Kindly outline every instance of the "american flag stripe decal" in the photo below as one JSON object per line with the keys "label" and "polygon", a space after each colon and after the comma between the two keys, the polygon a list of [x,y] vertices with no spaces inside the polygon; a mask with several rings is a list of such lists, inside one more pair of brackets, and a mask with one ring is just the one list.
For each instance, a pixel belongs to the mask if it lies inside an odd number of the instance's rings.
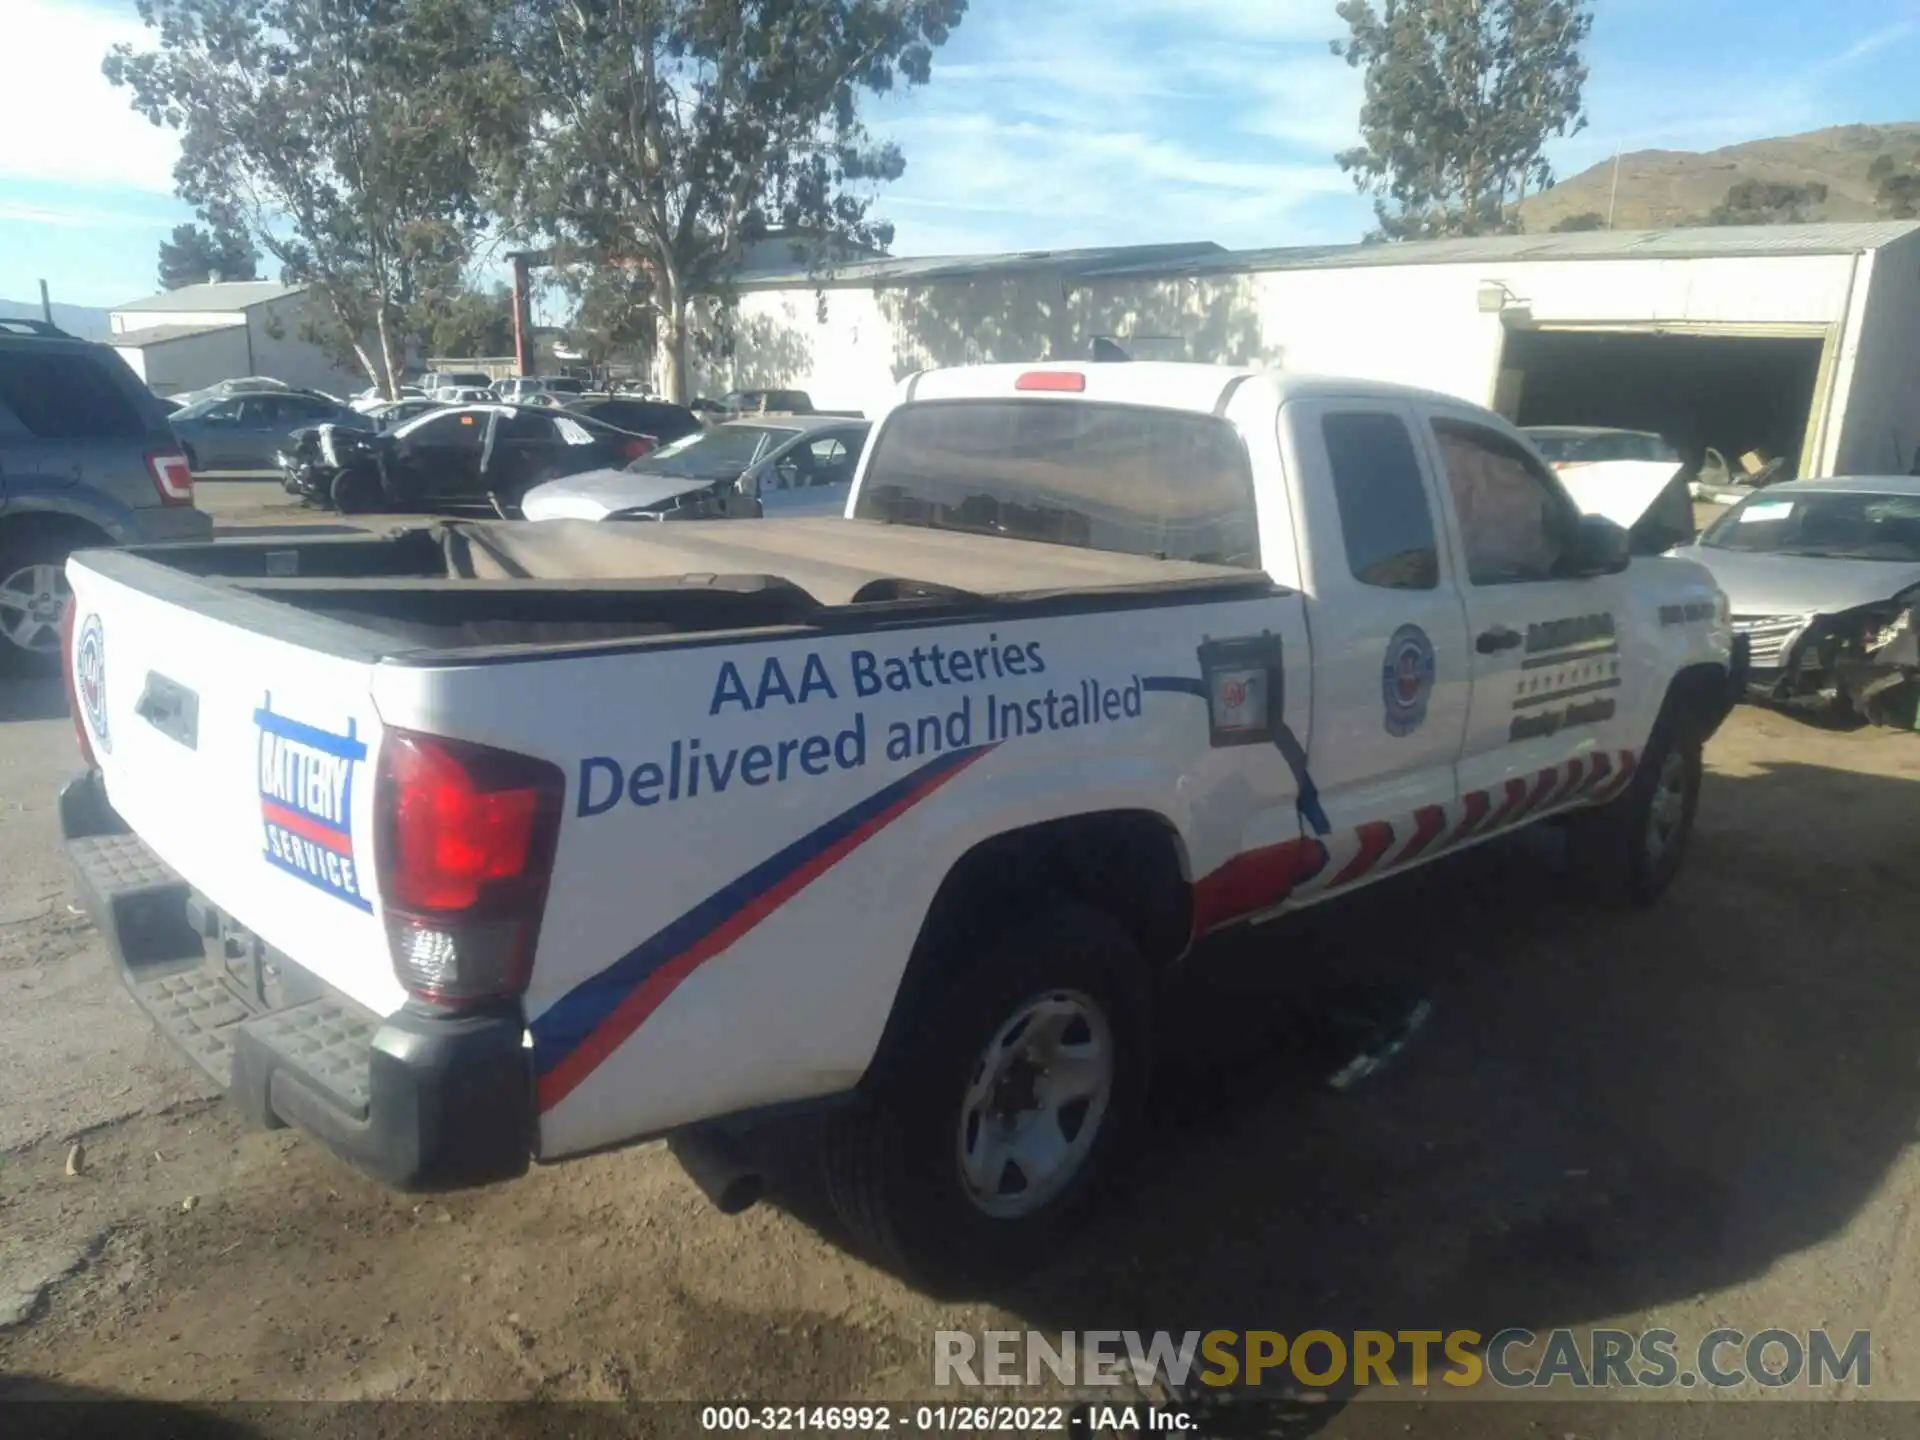
{"label": "american flag stripe decal", "polygon": [[[1447,830],[1452,805],[1427,805],[1415,810],[1409,823],[1369,820],[1353,828],[1353,855],[1318,893],[1335,891],[1480,838],[1497,834],[1574,803],[1614,798],[1629,783],[1637,762],[1633,751],[1595,752],[1538,772],[1531,781],[1518,777],[1500,782],[1498,804],[1492,790],[1473,790],[1459,796],[1457,821]],[[1272,910],[1323,874],[1328,850],[1318,842],[1302,838],[1235,856],[1194,885],[1193,934],[1197,937],[1209,930],[1254,913]],[[1407,838],[1396,855],[1393,848],[1403,833]]]}

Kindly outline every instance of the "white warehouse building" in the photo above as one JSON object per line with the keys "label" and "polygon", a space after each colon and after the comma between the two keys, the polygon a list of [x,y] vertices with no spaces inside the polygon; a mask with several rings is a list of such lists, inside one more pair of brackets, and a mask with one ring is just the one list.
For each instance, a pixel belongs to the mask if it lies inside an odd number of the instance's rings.
{"label": "white warehouse building", "polygon": [[779,386],[806,390],[819,408],[875,410],[899,379],[920,368],[974,362],[1089,357],[1096,338],[1112,339],[1134,358],[1253,363],[1411,383],[1491,406],[1521,424],[1595,425],[1662,431],[1695,463],[1709,446],[1731,460],[1756,449],[1801,475],[1907,472],[1920,452],[1920,222],[1891,222],[1505,236],[1433,242],[1227,251],[1208,243],[937,259],[872,258],[811,275],[803,262],[741,274],[733,307],[707,306],[707,349],[722,356],[697,376],[708,393]]}
{"label": "white warehouse building", "polygon": [[108,341],[157,395],[195,390],[225,379],[264,376],[294,386],[345,395],[365,384],[365,377],[336,363],[323,348],[306,337],[309,300],[308,287],[268,281],[209,281],[123,304],[110,312]]}

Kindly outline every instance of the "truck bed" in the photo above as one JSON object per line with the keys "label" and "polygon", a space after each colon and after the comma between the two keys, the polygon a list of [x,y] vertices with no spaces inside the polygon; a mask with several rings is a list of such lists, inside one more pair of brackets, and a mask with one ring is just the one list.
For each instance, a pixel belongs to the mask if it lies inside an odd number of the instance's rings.
{"label": "truck bed", "polygon": [[824,517],[744,522],[635,523],[450,521],[369,535],[281,538],[91,554],[86,563],[115,579],[256,629],[269,624],[295,642],[348,658],[427,661],[448,653],[638,641],[694,632],[879,622],[889,606],[954,612],[1151,603],[1173,592],[1272,593],[1266,573],[983,535]]}

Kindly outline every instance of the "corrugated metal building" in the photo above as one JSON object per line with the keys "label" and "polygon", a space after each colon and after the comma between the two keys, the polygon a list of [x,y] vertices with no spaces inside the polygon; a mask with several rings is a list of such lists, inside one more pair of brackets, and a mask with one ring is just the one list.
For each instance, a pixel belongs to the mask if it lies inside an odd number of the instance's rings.
{"label": "corrugated metal building", "polygon": [[1208,243],[991,256],[869,260],[811,277],[803,266],[745,273],[731,311],[709,308],[709,324],[729,331],[733,354],[702,377],[707,391],[778,385],[807,389],[822,408],[874,408],[902,375],[933,365],[1088,355],[1095,337],[1112,338],[1137,357],[1256,363],[1409,382],[1493,406],[1524,424],[1590,424],[1661,430],[1695,458],[1710,445],[1731,459],[1751,449],[1786,458],[1800,475],[1907,471],[1920,448],[1920,222],[1892,222],[1506,236],[1394,245],[1325,246],[1230,252]]}
{"label": "corrugated metal building", "polygon": [[110,312],[108,341],[158,395],[194,390],[224,379],[263,376],[293,385],[343,394],[360,388],[366,377],[338,366],[325,350],[306,338],[309,299],[307,287],[268,281],[207,281],[123,304]]}

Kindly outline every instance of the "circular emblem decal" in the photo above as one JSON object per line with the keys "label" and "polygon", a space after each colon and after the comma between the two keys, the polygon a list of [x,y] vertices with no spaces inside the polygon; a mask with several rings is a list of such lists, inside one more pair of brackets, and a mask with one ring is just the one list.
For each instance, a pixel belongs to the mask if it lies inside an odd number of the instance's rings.
{"label": "circular emblem decal", "polygon": [[103,750],[110,751],[111,745],[106,704],[104,636],[102,621],[98,615],[91,615],[85,622],[76,644],[74,660],[75,686],[79,701],[97,742]]}
{"label": "circular emblem decal", "polygon": [[1397,629],[1389,639],[1383,664],[1382,689],[1385,728],[1392,735],[1403,738],[1423,725],[1436,675],[1436,659],[1431,641],[1418,625],[1408,624]]}

